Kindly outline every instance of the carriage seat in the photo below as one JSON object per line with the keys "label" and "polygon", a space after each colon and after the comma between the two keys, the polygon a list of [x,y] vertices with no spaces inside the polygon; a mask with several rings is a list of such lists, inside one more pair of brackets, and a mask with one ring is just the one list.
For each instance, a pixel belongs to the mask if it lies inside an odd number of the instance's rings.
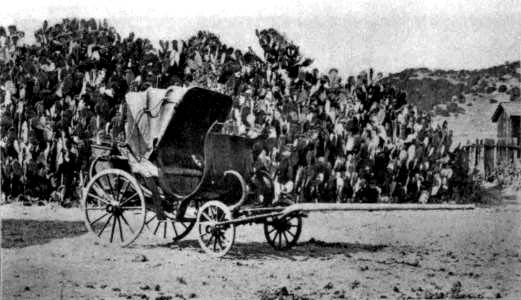
{"label": "carriage seat", "polygon": [[176,176],[199,177],[203,176],[203,163],[204,159],[200,156],[192,154],[184,149],[173,149],[169,151],[160,151],[158,154],[158,166],[163,174],[167,175]]}

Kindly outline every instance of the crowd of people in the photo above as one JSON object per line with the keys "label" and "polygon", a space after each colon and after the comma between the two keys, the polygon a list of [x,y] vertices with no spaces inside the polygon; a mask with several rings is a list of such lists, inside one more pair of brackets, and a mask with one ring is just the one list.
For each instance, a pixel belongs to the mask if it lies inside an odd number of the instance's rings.
{"label": "crowd of people", "polygon": [[34,34],[36,43],[24,44],[24,34],[14,26],[0,27],[0,71],[2,194],[11,199],[53,199],[59,190],[66,202],[75,200],[75,190],[93,158],[90,145],[101,139],[123,139],[125,115],[124,96],[129,91],[141,91],[153,87],[165,88],[171,85],[204,87],[231,95],[234,101],[230,118],[232,134],[263,137],[263,142],[254,148],[255,167],[270,172],[275,179],[277,197],[291,197],[297,201],[376,202],[425,202],[446,201],[458,193],[456,186],[469,174],[463,150],[452,146],[452,133],[446,124],[433,124],[430,115],[407,103],[405,93],[382,84],[382,74],[369,70],[343,80],[335,68],[324,73],[310,67],[314,61],[303,56],[299,48],[274,29],[255,31],[263,52],[260,57],[250,48],[244,52],[224,44],[213,33],[201,31],[187,40],[162,40],[156,49],[149,39],[137,38],[132,32],[124,39],[105,21],[90,19],[65,19],[51,27],[46,21]]}

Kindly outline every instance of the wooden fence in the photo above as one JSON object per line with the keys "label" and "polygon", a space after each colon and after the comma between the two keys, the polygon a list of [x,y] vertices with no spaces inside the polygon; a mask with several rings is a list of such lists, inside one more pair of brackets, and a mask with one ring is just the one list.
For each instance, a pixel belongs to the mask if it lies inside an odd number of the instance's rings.
{"label": "wooden fence", "polygon": [[476,169],[486,177],[490,176],[499,168],[507,166],[517,166],[518,168],[521,161],[521,146],[516,138],[510,139],[501,139],[495,140],[493,139],[477,140],[473,142],[468,141],[462,150],[466,151],[468,159],[469,169]]}

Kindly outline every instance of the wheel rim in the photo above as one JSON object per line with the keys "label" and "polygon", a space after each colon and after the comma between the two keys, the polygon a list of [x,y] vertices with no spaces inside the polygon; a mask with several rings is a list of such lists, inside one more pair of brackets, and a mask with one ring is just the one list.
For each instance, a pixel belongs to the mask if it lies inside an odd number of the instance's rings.
{"label": "wheel rim", "polygon": [[133,242],[140,234],[144,226],[146,214],[144,197],[142,192],[134,178],[126,172],[121,170],[109,169],[96,174],[91,180],[85,189],[82,199],[82,206],[85,216],[85,223],[89,231],[95,234],[99,240],[112,244],[118,244],[121,246],[126,246]]}
{"label": "wheel rim", "polygon": [[145,223],[146,228],[150,230],[155,235],[164,239],[171,238],[175,242],[179,241],[188,235],[191,230],[195,224],[195,218],[191,220],[183,221],[177,221],[174,213],[165,212],[166,218],[165,220],[158,220],[156,214],[151,211],[147,211],[147,220]]}
{"label": "wheel rim", "polygon": [[302,225],[302,216],[293,216],[291,217],[285,217],[280,219],[274,218],[264,224],[264,232],[266,239],[270,245],[274,248],[278,250],[285,250],[295,246],[301,233]]}
{"label": "wheel rim", "polygon": [[233,245],[235,237],[235,224],[219,225],[220,222],[228,221],[232,220],[230,211],[226,205],[218,201],[210,201],[201,207],[201,208],[198,212],[197,220],[198,226],[198,240],[201,247],[206,253],[216,257],[222,257],[230,250]]}

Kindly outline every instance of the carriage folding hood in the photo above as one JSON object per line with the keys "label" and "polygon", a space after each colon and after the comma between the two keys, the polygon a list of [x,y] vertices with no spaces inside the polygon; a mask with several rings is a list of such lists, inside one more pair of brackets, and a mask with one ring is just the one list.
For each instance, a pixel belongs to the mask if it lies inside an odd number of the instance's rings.
{"label": "carriage folding hood", "polygon": [[[130,92],[125,96],[128,109],[127,116],[126,130],[127,142],[135,155],[142,158],[149,159],[154,156],[157,149],[161,149],[165,153],[181,149],[191,154],[203,155],[205,133],[215,121],[224,122],[229,114],[232,104],[231,98],[223,94],[200,88],[170,87],[166,89],[151,88],[143,92]],[[168,160],[168,155],[163,158],[164,165],[176,163]]]}

